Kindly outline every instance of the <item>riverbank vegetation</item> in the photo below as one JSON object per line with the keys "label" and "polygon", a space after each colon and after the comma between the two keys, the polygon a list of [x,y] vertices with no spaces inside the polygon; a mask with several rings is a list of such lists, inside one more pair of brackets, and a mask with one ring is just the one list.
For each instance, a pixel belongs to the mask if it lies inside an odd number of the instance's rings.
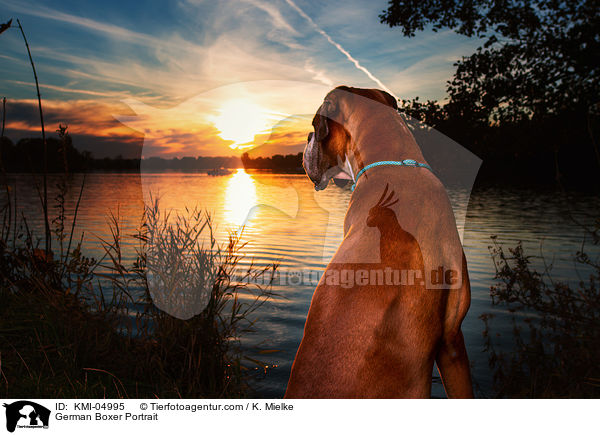
{"label": "riverbank vegetation", "polygon": [[[256,361],[245,359],[240,350],[240,337],[254,328],[253,311],[272,296],[268,286],[252,285],[235,281],[234,274],[243,256],[239,234],[231,234],[228,243],[222,247],[213,239],[210,216],[197,210],[175,218],[162,214],[157,202],[148,207],[136,235],[121,234],[118,215],[110,215],[112,239],[99,241],[106,253],[99,259],[87,257],[82,251],[83,238],[73,241],[77,211],[68,219],[63,203],[58,199],[59,216],[50,223],[56,243],[52,252],[40,248],[41,243],[23,218],[18,222],[8,217],[9,207],[4,208],[2,234],[0,242],[0,397],[81,398],[183,398],[244,397],[250,394],[248,380],[255,373]],[[180,288],[172,281],[174,273],[147,256],[149,251],[155,256],[163,248],[161,260],[171,265],[184,263],[190,276],[213,277],[204,288]],[[181,319],[176,293],[204,292],[204,302],[197,310]],[[126,265],[122,249],[129,237],[137,242],[136,260]],[[274,273],[275,267],[256,268],[250,265],[244,272],[256,276]],[[172,306],[166,310],[157,308],[154,301],[162,296],[168,298]],[[149,285],[148,275],[160,276],[163,281]],[[209,237],[208,247],[199,246],[201,236]],[[269,283],[269,277],[255,281]],[[181,303],[190,300],[182,296]]]}
{"label": "riverbank vegetation", "polygon": [[[494,327],[493,313],[480,316],[484,323],[485,350],[493,373],[493,384],[497,397],[520,398],[600,398],[600,293],[600,258],[598,254],[600,226],[593,228],[586,233],[586,239],[573,260],[584,271],[579,282],[573,283],[553,278],[550,267],[542,274],[532,267],[532,257],[527,254],[520,243],[515,247],[506,249],[494,237],[491,251],[496,267],[496,283],[491,289],[492,304],[503,308],[508,312],[512,327],[512,334],[503,338]],[[503,340],[505,344],[499,348],[498,343]]]}

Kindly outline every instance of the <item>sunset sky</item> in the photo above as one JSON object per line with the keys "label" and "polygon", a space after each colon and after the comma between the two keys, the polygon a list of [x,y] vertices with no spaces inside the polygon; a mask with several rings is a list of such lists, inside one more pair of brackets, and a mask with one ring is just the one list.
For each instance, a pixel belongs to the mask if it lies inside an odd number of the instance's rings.
{"label": "sunset sky", "polygon": [[[41,86],[47,130],[54,132],[60,122],[68,124],[76,147],[92,151],[95,156],[194,156],[235,155],[254,148],[283,153],[300,151],[310,127],[310,118],[328,90],[337,85],[386,88],[400,98],[442,99],[445,95],[445,83],[453,73],[453,62],[472,52],[479,42],[447,31],[436,33],[426,31],[411,39],[403,37],[400,29],[380,24],[378,15],[386,6],[386,1],[322,1],[284,0],[204,1],[194,0],[133,2],[108,0],[101,2],[61,1],[48,2],[23,0],[0,0],[0,22],[20,18],[30,44]],[[18,27],[0,34],[0,97],[7,97],[7,136],[16,142],[19,138],[39,135],[39,120],[32,72]]]}

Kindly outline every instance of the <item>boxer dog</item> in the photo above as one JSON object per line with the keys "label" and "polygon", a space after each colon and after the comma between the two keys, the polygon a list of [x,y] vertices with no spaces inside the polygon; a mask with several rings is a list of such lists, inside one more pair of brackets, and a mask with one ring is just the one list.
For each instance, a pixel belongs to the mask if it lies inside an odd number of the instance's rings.
{"label": "boxer dog", "polygon": [[[470,305],[470,288],[466,264],[452,209],[444,187],[428,166],[414,138],[397,109],[396,100],[388,93],[375,89],[363,89],[340,86],[327,95],[312,122],[314,129],[309,135],[303,158],[305,171],[317,190],[326,188],[331,178],[355,181],[355,186],[344,221],[344,238],[325,271],[313,295],[301,343],[294,360],[285,398],[430,398],[433,364],[437,364],[447,396],[453,398],[473,398],[469,363],[461,329],[461,324]],[[415,163],[401,166],[389,165],[389,161]],[[380,166],[368,166],[379,161]]]}

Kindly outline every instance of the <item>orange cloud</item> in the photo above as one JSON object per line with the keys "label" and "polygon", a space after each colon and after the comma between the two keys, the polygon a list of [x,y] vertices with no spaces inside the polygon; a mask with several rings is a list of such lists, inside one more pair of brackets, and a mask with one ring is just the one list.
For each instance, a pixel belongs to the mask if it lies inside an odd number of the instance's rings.
{"label": "orange cloud", "polygon": [[[167,109],[161,109],[132,100],[121,102],[108,102],[104,100],[75,100],[67,101],[43,100],[43,107],[47,136],[53,135],[59,124],[68,125],[76,147],[89,150],[99,157],[118,154],[131,155],[129,151],[131,144],[144,144],[140,155],[145,158],[155,156],[169,157],[238,155],[247,149],[230,149],[233,141],[224,139],[212,120],[216,111],[208,109],[206,101],[186,103]],[[302,149],[310,123],[307,117],[292,117],[278,121],[269,131],[256,134],[250,148],[258,148],[254,154],[266,155],[295,153]],[[22,137],[39,136],[40,127],[37,100],[31,99],[7,101],[7,112],[6,135],[16,140]],[[111,147],[103,148],[103,141],[111,141]],[[123,151],[119,151],[118,143],[122,143]]]}

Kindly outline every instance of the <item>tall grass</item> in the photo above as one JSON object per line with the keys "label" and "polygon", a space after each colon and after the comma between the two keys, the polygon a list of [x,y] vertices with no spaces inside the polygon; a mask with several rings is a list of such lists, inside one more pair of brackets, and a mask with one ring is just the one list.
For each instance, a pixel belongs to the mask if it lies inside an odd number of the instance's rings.
{"label": "tall grass", "polygon": [[[212,234],[213,224],[210,215],[195,208],[181,214],[169,215],[161,212],[158,200],[147,206],[140,225],[134,234],[123,234],[118,213],[108,215],[111,239],[99,241],[104,249],[103,258],[89,258],[82,251],[83,237],[74,240],[79,204],[84,193],[84,184],[80,186],[75,208],[69,211],[64,203],[69,183],[65,179],[57,184],[58,193],[54,200],[57,216],[50,224],[56,242],[55,253],[39,249],[39,241],[23,216],[19,221],[19,230],[4,227],[0,244],[0,397],[85,397],[90,398],[175,397],[242,397],[251,393],[247,382],[253,373],[251,359],[246,367],[239,343],[240,337],[254,328],[254,311],[272,296],[269,286],[236,281],[234,277],[242,269],[245,274],[266,276],[253,282],[271,282],[276,266],[240,268],[244,245],[237,233],[230,234],[228,242],[221,247]],[[137,244],[135,261],[126,265],[122,249],[124,243],[133,241]],[[202,245],[201,238],[210,240],[209,246]],[[5,202],[4,214],[10,210]]]}
{"label": "tall grass", "polygon": [[[249,394],[248,378],[255,372],[244,366],[265,365],[241,354],[239,343],[240,337],[254,328],[254,311],[271,297],[270,285],[277,266],[241,268],[240,261],[244,256],[241,234],[231,233],[224,246],[216,242],[211,215],[197,208],[187,209],[181,214],[163,213],[156,198],[145,208],[143,218],[134,234],[123,234],[118,213],[107,215],[111,238],[97,241],[105,252],[100,259],[88,257],[83,252],[84,237],[76,238],[79,208],[85,193],[85,175],[77,188],[74,209],[69,209],[66,199],[73,183],[65,153],[70,143],[67,127],[60,125],[57,131],[62,144],[58,151],[63,153],[64,172],[57,181],[52,207],[54,219],[44,213],[44,221],[56,243],[44,243],[19,210],[15,188],[9,184],[0,158],[4,198],[0,200],[0,395],[7,397],[239,397]],[[135,261],[125,264],[123,245],[137,244]],[[255,279],[242,282],[233,279],[241,272]],[[42,208],[49,206],[38,188]]]}

